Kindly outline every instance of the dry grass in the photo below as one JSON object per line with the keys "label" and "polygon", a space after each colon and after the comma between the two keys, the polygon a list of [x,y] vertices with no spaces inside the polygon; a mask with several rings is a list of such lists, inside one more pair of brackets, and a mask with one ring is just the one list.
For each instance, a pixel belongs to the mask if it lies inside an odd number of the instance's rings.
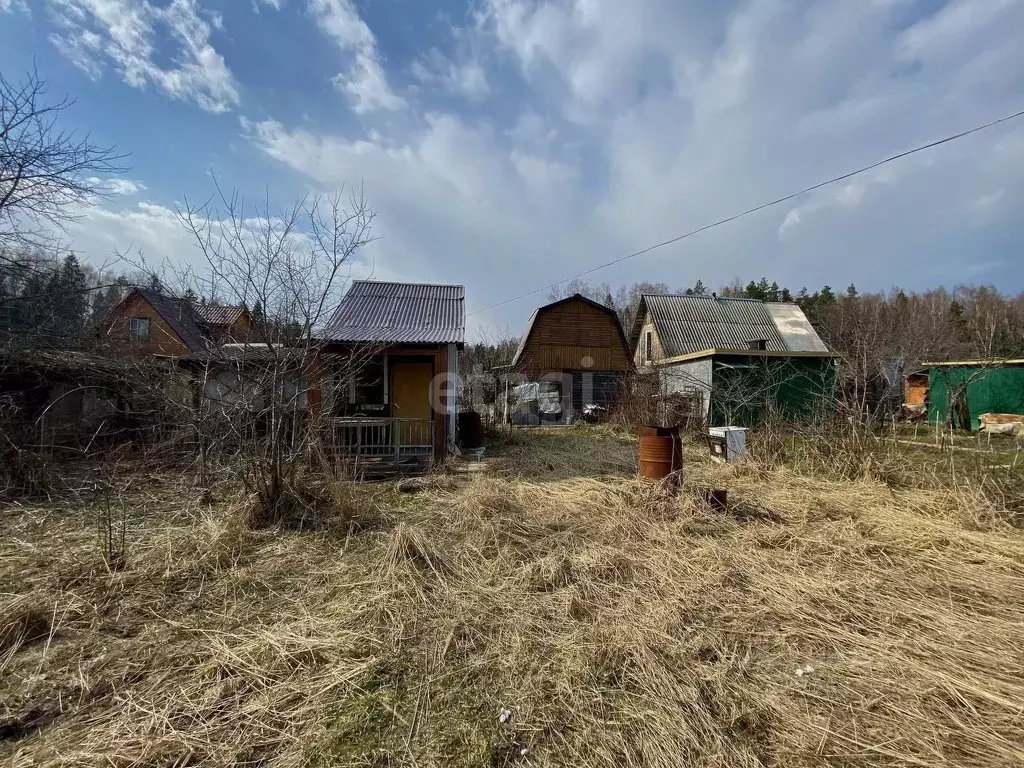
{"label": "dry grass", "polygon": [[[554,765],[651,766],[1020,766],[1024,760],[1024,538],[987,499],[944,490],[892,490],[879,482],[824,480],[781,469],[712,465],[692,454],[682,495],[674,498],[632,478],[633,445],[610,434],[568,430],[506,439],[500,469],[405,496],[384,487],[338,492],[340,522],[305,531],[250,530],[236,507],[194,505],[172,488],[130,531],[127,564],[115,573],[104,567],[86,509],[13,508],[1,513],[0,580],[0,753],[16,765],[223,766],[365,765],[452,766]],[[730,514],[716,514],[692,502],[703,484],[730,489]]]}

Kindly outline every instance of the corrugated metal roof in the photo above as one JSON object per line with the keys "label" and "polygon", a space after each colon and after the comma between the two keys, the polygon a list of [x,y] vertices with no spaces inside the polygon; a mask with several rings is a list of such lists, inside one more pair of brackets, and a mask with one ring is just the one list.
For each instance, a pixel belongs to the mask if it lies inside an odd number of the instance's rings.
{"label": "corrugated metal roof", "polygon": [[784,342],[786,351],[807,352],[829,352],[828,348],[821,339],[800,307],[793,303],[773,302],[768,302],[763,305],[774,322]]}
{"label": "corrugated metal roof", "polygon": [[[764,341],[765,350],[775,352],[824,352],[828,351],[799,308],[793,304],[771,304],[752,299],[678,295],[644,295],[641,301],[653,320],[665,357],[670,358],[708,350],[748,350],[751,341]],[[634,326],[631,341],[634,350],[639,340],[644,312],[640,311]]]}
{"label": "corrugated metal roof", "polygon": [[443,285],[356,280],[342,299],[324,329],[316,335],[320,340],[347,343],[397,343],[418,344],[465,343],[465,288],[460,285]]}
{"label": "corrugated metal roof", "polygon": [[227,306],[193,305],[193,308],[201,322],[208,325],[231,325],[238,321],[242,314],[246,311],[244,307],[238,306]]}
{"label": "corrugated metal roof", "polygon": [[1024,359],[977,359],[973,360],[949,361],[938,361],[924,362],[918,363],[922,368],[939,367],[977,366],[990,367],[1011,366],[1024,365]]}
{"label": "corrugated metal roof", "polygon": [[752,340],[764,340],[766,350],[784,351],[787,347],[762,302],[757,300],[692,296],[677,296],[645,295],[643,298],[654,322],[665,357],[672,357],[709,349],[747,349]]}

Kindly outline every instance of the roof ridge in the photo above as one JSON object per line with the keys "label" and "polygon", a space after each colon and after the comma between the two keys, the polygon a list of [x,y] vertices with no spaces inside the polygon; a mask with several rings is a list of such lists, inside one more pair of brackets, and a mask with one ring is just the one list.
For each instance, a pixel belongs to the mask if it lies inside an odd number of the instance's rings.
{"label": "roof ridge", "polygon": [[465,285],[456,283],[435,283],[411,281],[384,280],[368,279],[356,279],[351,282],[357,284],[397,285],[415,287],[434,287],[457,288],[465,289]]}
{"label": "roof ridge", "polygon": [[703,299],[722,301],[724,300],[733,301],[739,301],[754,302],[763,304],[774,303],[795,303],[793,302],[770,302],[760,299],[748,297],[744,297],[705,295],[697,295],[676,293],[662,294],[645,293],[640,296],[645,297],[670,298]]}

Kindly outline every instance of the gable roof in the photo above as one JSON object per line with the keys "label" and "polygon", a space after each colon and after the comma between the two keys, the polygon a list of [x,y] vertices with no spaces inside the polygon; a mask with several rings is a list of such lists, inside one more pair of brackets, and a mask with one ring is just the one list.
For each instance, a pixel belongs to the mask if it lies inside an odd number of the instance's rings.
{"label": "gable roof", "polygon": [[201,351],[206,348],[207,344],[199,318],[189,300],[170,297],[156,292],[136,288],[137,293],[143,297],[172,329],[191,352]]}
{"label": "gable roof", "polygon": [[621,326],[617,313],[614,309],[586,297],[581,294],[577,293],[570,296],[537,308],[531,315],[524,333],[521,337],[510,366],[516,366],[525,350],[536,320],[540,313],[557,307],[568,302],[578,300],[609,314],[613,317],[623,344],[627,352],[627,358],[632,359],[631,350]]}
{"label": "gable roof", "polygon": [[193,308],[200,322],[206,325],[223,325],[228,326],[232,325],[240,319],[247,311],[245,307],[236,306],[193,305]]}
{"label": "gable roof", "polygon": [[186,299],[168,296],[154,291],[139,288],[135,288],[107,314],[111,317],[137,295],[147,302],[166,323],[192,353],[205,351],[211,345],[204,329],[211,325],[231,325],[248,310],[242,307],[199,306]]}
{"label": "gable roof", "polygon": [[631,348],[636,349],[645,316],[649,313],[658,335],[664,357],[669,358],[711,350],[747,350],[751,341],[764,340],[766,351],[828,354],[828,350],[797,305],[786,303],[768,303],[753,299],[676,295],[645,295],[641,299],[631,336]]}
{"label": "gable roof", "polygon": [[446,285],[356,280],[339,303],[328,322],[316,336],[321,341],[347,343],[463,344],[465,339],[465,288],[460,285]]}

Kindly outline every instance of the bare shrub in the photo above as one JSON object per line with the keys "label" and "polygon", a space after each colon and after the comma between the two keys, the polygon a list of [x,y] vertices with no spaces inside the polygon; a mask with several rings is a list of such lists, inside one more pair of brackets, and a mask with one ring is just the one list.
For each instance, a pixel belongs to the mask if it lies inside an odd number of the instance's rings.
{"label": "bare shrub", "polygon": [[[250,517],[255,526],[300,522],[320,504],[318,493],[300,478],[323,425],[313,423],[308,394],[311,381],[317,380],[322,393],[332,381],[318,360],[315,332],[333,309],[346,286],[347,269],[355,253],[372,239],[370,234],[374,213],[360,193],[346,201],[341,193],[304,199],[282,213],[273,210],[268,200],[262,207],[249,208],[237,193],[229,194],[218,187],[218,197],[203,206],[186,204],[178,216],[206,261],[206,276],[187,273],[180,278],[184,291],[231,300],[234,304],[261,308],[249,342],[230,352],[221,350],[208,356],[203,369],[202,403],[193,416],[204,462],[209,449],[219,440],[236,455],[238,476],[258,508]],[[207,388],[208,377],[215,367],[223,376]],[[350,372],[354,373],[367,355],[350,359]]]}

